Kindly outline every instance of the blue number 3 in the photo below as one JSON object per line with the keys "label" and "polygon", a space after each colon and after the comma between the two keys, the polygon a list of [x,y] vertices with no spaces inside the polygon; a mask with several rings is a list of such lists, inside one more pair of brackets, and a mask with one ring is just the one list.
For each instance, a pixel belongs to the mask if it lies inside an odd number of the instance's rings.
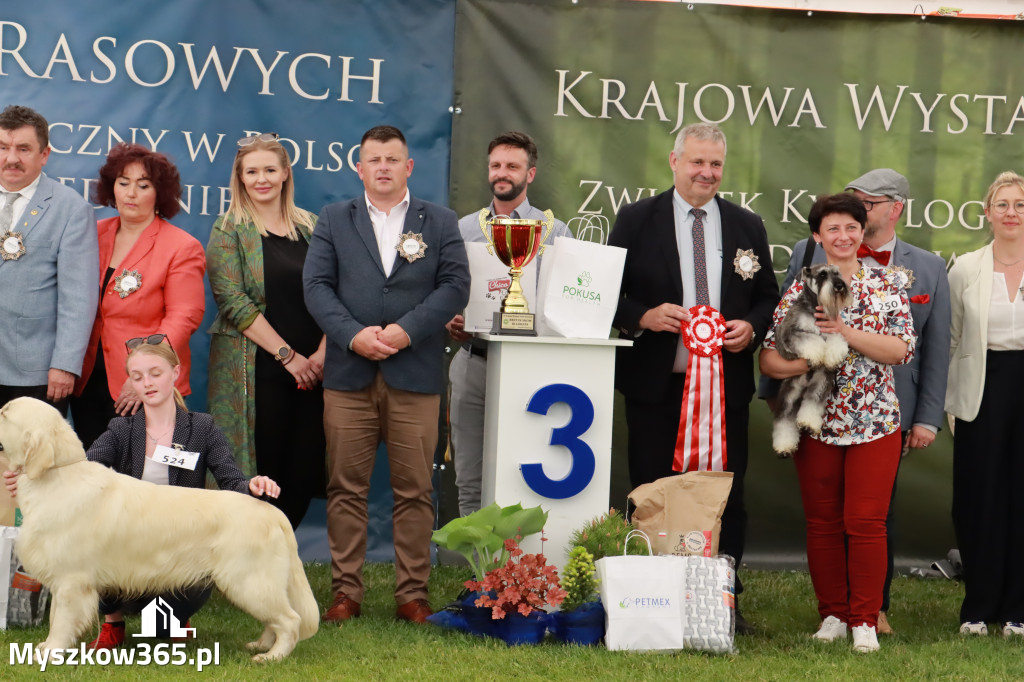
{"label": "blue number 3", "polygon": [[554,446],[561,445],[568,449],[572,457],[570,471],[562,480],[553,480],[544,473],[542,463],[529,463],[520,465],[522,475],[529,488],[541,496],[552,499],[566,499],[583,491],[593,478],[596,466],[595,456],[589,445],[579,438],[593,425],[595,412],[592,401],[580,388],[566,384],[551,384],[538,389],[531,398],[527,406],[527,411],[543,415],[556,403],[565,403],[571,409],[571,417],[568,423],[561,427],[552,429],[550,444]]}

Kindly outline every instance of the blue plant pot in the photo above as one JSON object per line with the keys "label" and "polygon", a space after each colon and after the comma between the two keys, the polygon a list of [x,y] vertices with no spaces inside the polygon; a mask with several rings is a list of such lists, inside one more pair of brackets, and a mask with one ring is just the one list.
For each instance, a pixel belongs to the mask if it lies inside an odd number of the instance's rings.
{"label": "blue plant pot", "polygon": [[552,632],[556,639],[565,643],[587,646],[600,643],[604,636],[606,624],[606,615],[603,605],[600,601],[586,602],[571,612],[556,612],[551,614],[552,624]]}
{"label": "blue plant pot", "polygon": [[543,640],[546,633],[549,618],[547,614],[536,611],[527,616],[516,613],[508,613],[504,618],[494,622],[499,624],[495,636],[499,637],[509,645],[538,644]]}
{"label": "blue plant pot", "polygon": [[[497,631],[500,621],[495,621],[492,617],[492,607],[477,607],[474,602],[481,596],[482,592],[472,592],[462,599],[462,614],[465,620],[468,632],[477,635],[498,637]],[[491,592],[490,597],[496,598],[496,593]]]}

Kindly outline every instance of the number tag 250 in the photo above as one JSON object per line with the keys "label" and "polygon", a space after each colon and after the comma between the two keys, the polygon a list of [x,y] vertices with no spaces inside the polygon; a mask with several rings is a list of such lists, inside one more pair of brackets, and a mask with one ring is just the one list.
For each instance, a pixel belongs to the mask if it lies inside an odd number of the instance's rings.
{"label": "number tag 250", "polygon": [[563,479],[553,480],[544,473],[542,463],[528,463],[520,465],[521,473],[528,487],[539,495],[552,499],[566,499],[583,491],[592,480],[596,469],[595,455],[589,445],[579,438],[593,425],[595,413],[592,401],[580,388],[566,384],[551,384],[538,389],[532,396],[526,408],[529,412],[545,415],[555,403],[564,403],[570,408],[571,414],[570,420],[564,426],[552,429],[550,442],[552,446],[562,445],[568,449],[572,457],[570,471]]}

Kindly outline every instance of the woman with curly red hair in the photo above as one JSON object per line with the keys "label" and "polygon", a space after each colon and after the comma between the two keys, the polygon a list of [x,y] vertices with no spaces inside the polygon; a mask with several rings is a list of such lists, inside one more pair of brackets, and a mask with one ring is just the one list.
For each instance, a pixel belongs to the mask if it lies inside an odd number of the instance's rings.
{"label": "woman with curly red hair", "polygon": [[205,255],[200,241],[168,222],[180,209],[181,184],[178,170],[166,156],[139,145],[122,143],[112,149],[101,169],[92,200],[101,205],[116,208],[119,215],[98,221],[98,235],[101,279],[100,300],[83,368],[70,404],[76,431],[87,448],[104,432],[113,416],[132,414],[142,405],[124,370],[126,357],[125,340],[163,333],[180,358],[182,367],[176,386],[183,395],[189,395],[189,339],[201,323],[205,305],[204,283]]}

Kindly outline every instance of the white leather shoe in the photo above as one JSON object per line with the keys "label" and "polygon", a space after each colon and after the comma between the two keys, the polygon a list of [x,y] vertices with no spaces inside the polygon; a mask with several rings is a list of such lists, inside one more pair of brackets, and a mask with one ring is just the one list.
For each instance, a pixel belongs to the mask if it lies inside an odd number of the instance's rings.
{"label": "white leather shoe", "polygon": [[986,636],[988,632],[986,623],[977,621],[962,622],[958,632],[962,635]]}
{"label": "white leather shoe", "polygon": [[880,650],[875,627],[864,624],[852,627],[853,645],[853,651],[861,653],[870,653]]}
{"label": "white leather shoe", "polygon": [[1018,622],[1005,622],[1002,627],[1002,634],[1004,638],[1010,638],[1016,636],[1024,637],[1024,623]]}
{"label": "white leather shoe", "polygon": [[843,622],[834,616],[828,616],[822,622],[817,632],[811,636],[815,639],[823,641],[833,641],[837,639],[845,639],[847,635],[847,624]]}

